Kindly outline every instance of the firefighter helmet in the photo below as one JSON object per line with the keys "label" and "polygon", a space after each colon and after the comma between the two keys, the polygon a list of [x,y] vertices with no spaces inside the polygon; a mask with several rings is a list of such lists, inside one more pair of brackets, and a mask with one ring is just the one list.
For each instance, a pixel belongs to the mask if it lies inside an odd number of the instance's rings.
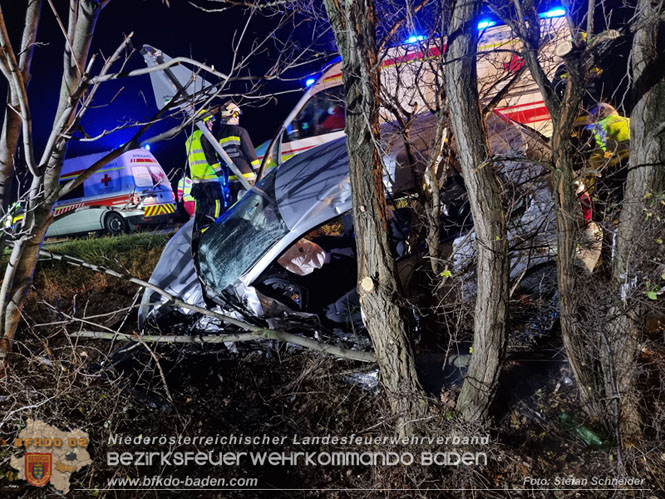
{"label": "firefighter helmet", "polygon": [[239,116],[242,114],[242,110],[233,102],[228,102],[222,109],[221,113],[222,119],[226,119]]}

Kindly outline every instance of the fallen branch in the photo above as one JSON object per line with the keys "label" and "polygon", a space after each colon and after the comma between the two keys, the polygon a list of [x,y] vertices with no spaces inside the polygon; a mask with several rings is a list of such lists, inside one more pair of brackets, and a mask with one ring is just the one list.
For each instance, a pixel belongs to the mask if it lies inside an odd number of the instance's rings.
{"label": "fallen branch", "polygon": [[280,340],[339,357],[365,362],[376,362],[375,355],[371,353],[345,349],[320,342],[312,339],[281,331],[263,329],[247,333],[200,336],[158,335],[133,335],[122,333],[114,333],[99,331],[81,331],[69,335],[73,337],[78,337],[124,341],[142,341],[148,343],[180,343],[211,344],[233,342],[255,341],[264,339]]}
{"label": "fallen branch", "polygon": [[[267,329],[238,320],[183,301],[179,299],[155,285],[137,278],[120,273],[102,266],[88,263],[83,260],[66,255],[59,254],[44,250],[40,250],[40,256],[62,261],[77,266],[108,274],[117,278],[123,279],[153,291],[163,296],[177,307],[185,308],[218,319],[227,324],[235,326],[253,333],[245,335],[229,335],[215,336],[211,338],[223,338],[218,341],[247,341],[259,339],[273,339],[295,344],[314,350],[345,358],[367,362],[377,362],[374,353],[354,351],[326,344],[318,341],[282,331]],[[115,337],[119,338],[120,334],[111,332],[106,339]],[[140,337],[145,341],[152,336],[146,335]],[[167,338],[187,338],[189,337],[169,336]],[[181,342],[173,339],[161,341]],[[236,337],[239,339],[223,339]]]}

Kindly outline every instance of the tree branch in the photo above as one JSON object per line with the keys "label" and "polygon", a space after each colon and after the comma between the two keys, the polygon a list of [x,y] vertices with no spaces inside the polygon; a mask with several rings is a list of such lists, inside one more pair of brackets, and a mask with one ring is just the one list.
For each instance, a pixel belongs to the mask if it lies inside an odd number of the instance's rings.
{"label": "tree branch", "polygon": [[170,109],[180,96],[182,89],[174,97],[170,102],[156,113],[153,118],[143,125],[130,140],[121,147],[114,150],[99,160],[82,172],[82,173],[60,188],[58,193],[58,197],[64,196],[80,185],[100,168],[125,152],[134,148],[138,145],[138,139],[150,126]]}
{"label": "tree branch", "polygon": [[[74,51],[71,41],[65,28],[61,18],[51,0],[47,0],[57,22],[65,38],[66,43],[71,53],[75,52]],[[77,60],[75,58],[76,68],[78,71],[80,77],[82,77],[84,73],[82,68]]]}
{"label": "tree branch", "polygon": [[135,335],[97,331],[82,331],[69,334],[73,337],[77,337],[123,341],[142,341],[148,343],[171,343],[216,344],[230,342],[238,342],[268,340],[278,340],[297,345],[313,350],[339,357],[363,362],[374,363],[376,360],[373,353],[345,349],[286,332],[266,329],[262,329],[248,333],[196,336],[160,335]]}
{"label": "tree branch", "polygon": [[[342,357],[367,362],[375,362],[375,355],[371,353],[344,349],[282,331],[273,330],[262,328],[198,306],[187,303],[149,282],[117,272],[105,267],[88,263],[83,260],[69,256],[55,253],[41,249],[40,255],[51,259],[65,262],[77,266],[108,274],[114,277],[128,281],[151,290],[164,297],[175,306],[188,309],[201,314],[218,319],[224,323],[252,332],[249,336],[236,335],[239,339],[227,341],[246,341],[259,338],[268,339],[274,339],[296,344],[307,348]],[[150,335],[141,337],[146,341],[150,341]],[[228,337],[233,338],[234,334]],[[109,333],[114,335],[119,333]]]}
{"label": "tree branch", "polygon": [[87,81],[91,84],[95,84],[120,78],[137,76],[167,69],[173,66],[181,64],[190,64],[197,67],[226,81],[230,77],[227,75],[217,71],[213,67],[190,58],[184,57],[177,57],[156,66],[144,68],[123,72],[106,75],[102,75],[92,78]]}
{"label": "tree branch", "polygon": [[23,142],[25,150],[25,155],[27,166],[32,174],[36,176],[36,168],[32,143],[32,121],[25,82],[9,38],[3,13],[0,6],[0,58],[1,58],[9,81],[10,89],[19,102],[19,112],[21,117]]}

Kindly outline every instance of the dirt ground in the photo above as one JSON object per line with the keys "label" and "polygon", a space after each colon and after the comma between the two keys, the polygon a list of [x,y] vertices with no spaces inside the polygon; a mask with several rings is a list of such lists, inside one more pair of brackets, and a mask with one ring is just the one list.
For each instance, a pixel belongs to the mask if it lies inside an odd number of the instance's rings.
{"label": "dirt ground", "polygon": [[[375,386],[375,367],[357,362],[335,359],[281,344],[239,344],[233,352],[223,345],[150,345],[135,343],[127,356],[116,353],[121,343],[72,337],[73,332],[101,327],[131,333],[135,327],[136,287],[82,270],[43,266],[38,273],[11,362],[0,384],[0,438],[6,442],[0,449],[0,497],[54,497],[59,494],[49,485],[40,489],[18,479],[8,460],[18,451],[11,445],[28,418],[42,420],[63,430],[79,428],[89,434],[92,464],[71,475],[71,497],[392,497],[662,497],[665,451],[657,444],[621,455],[626,477],[644,478],[643,487],[597,484],[618,475],[618,455],[612,436],[603,433],[601,424],[585,421],[580,413],[571,376],[553,320],[547,334],[535,339],[531,348],[516,348],[528,327],[524,324],[513,324],[514,339],[493,410],[494,422],[490,427],[471,427],[457,423],[451,410],[463,372],[445,365],[443,352],[430,345],[419,347],[419,372],[430,397],[429,414],[420,424],[419,441],[391,442],[395,427],[380,386]],[[197,452],[228,455],[228,463],[206,464],[139,463],[114,461],[119,454]],[[208,477],[228,480],[219,490],[192,490],[196,486],[164,487],[167,477],[200,484]],[[153,480],[152,485],[131,486],[111,481],[126,478]],[[467,454],[481,461],[454,465],[455,456]],[[132,270],[139,274],[150,268],[152,255]],[[200,444],[184,444],[185,437],[212,438]],[[274,452],[273,463],[253,461]],[[88,317],[86,323],[70,317]],[[148,437],[149,444],[134,441]]]}

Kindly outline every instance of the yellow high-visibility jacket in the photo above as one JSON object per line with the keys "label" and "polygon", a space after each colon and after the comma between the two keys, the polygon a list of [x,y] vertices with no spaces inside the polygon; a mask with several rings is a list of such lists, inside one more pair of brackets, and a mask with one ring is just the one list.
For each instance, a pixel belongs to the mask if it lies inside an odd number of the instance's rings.
{"label": "yellow high-visibility jacket", "polygon": [[596,144],[605,152],[607,151],[608,139],[618,143],[630,140],[630,119],[619,116],[609,116],[589,126],[593,132]]}
{"label": "yellow high-visibility jacket", "polygon": [[194,183],[207,182],[218,182],[223,172],[219,163],[210,164],[203,149],[202,140],[203,133],[199,130],[195,130],[186,142],[186,147],[190,169],[191,178]]}

